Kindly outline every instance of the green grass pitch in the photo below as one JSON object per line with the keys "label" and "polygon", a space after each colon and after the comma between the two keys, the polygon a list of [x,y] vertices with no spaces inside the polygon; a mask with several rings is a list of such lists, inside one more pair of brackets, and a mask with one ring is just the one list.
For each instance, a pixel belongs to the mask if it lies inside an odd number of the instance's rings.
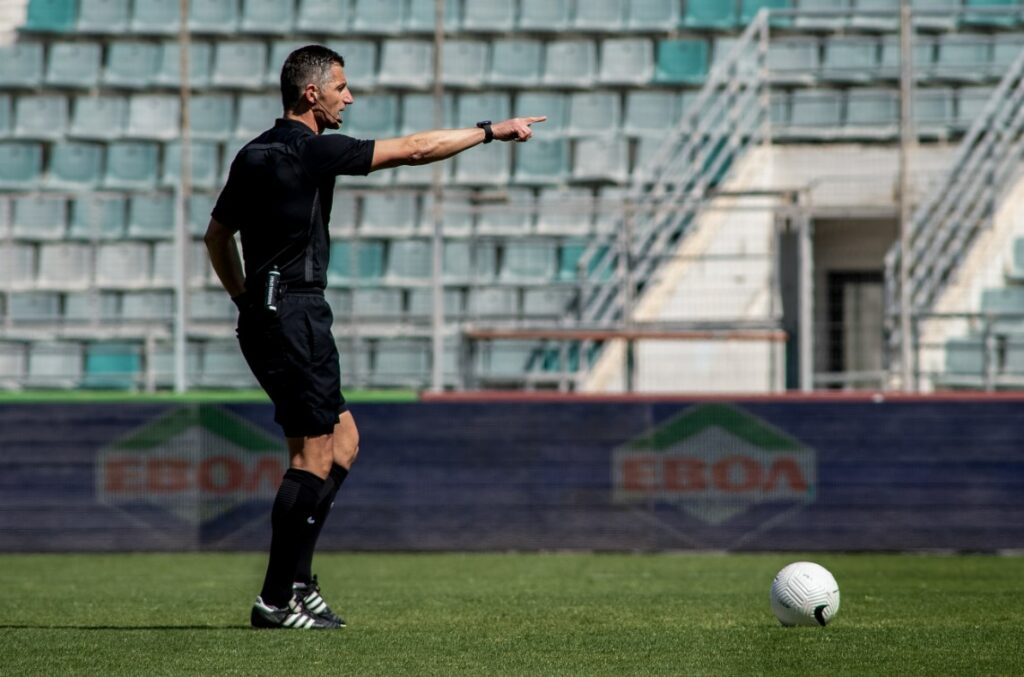
{"label": "green grass pitch", "polygon": [[[726,554],[323,554],[315,562],[326,595],[350,621],[348,629],[328,632],[258,631],[247,628],[249,606],[262,578],[263,554],[0,555],[0,675],[219,675],[562,675],[1024,675],[1024,558],[984,556]],[[769,611],[767,593],[773,574],[787,562],[809,558],[831,569],[841,586],[842,604],[835,621],[826,628],[781,628]]]}

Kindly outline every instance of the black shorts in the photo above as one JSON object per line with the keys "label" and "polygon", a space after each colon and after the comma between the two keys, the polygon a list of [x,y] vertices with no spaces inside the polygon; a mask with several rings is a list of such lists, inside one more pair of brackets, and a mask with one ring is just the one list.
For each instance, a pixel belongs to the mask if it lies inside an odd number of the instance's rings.
{"label": "black shorts", "polygon": [[333,314],[322,294],[313,292],[288,292],[278,301],[276,314],[260,308],[249,308],[240,313],[237,332],[242,353],[256,378],[275,405],[275,420],[282,428],[286,437],[320,436],[332,432],[340,414],[347,409],[340,385],[339,356],[332,332]]}

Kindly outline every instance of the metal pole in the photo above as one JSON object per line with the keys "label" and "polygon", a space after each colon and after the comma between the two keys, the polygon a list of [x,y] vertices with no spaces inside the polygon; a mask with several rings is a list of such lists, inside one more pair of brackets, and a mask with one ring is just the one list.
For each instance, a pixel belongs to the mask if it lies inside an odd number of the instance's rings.
{"label": "metal pole", "polygon": [[189,103],[190,99],[189,82],[189,54],[190,38],[188,24],[189,0],[180,0],[179,56],[180,84],[179,88],[181,133],[181,157],[179,177],[175,192],[175,224],[174,233],[175,255],[175,269],[174,380],[175,392],[182,393],[187,390],[186,355],[187,335],[187,270],[190,236],[187,226],[186,211],[191,182],[190,131]]}
{"label": "metal pole", "polygon": [[900,257],[899,261],[900,311],[900,365],[901,388],[905,391],[912,391],[914,387],[912,375],[912,323],[911,319],[912,305],[910,289],[910,268],[909,253],[911,249],[911,233],[913,213],[910,195],[910,167],[911,155],[916,139],[913,116],[913,30],[910,0],[901,0],[900,31],[901,65],[900,88],[901,109],[900,122],[901,135],[899,164]]}
{"label": "metal pole", "polygon": [[813,380],[814,337],[813,322],[813,301],[814,277],[812,226],[810,215],[806,204],[800,204],[796,218],[798,219],[798,250],[799,270],[798,289],[799,299],[798,303],[799,323],[798,329],[799,361],[799,383],[801,391],[810,392],[814,389]]}
{"label": "metal pole", "polygon": [[[435,163],[432,168],[433,222],[432,245],[432,272],[431,276],[432,296],[432,316],[431,320],[432,350],[432,367],[431,390],[435,392],[443,391],[444,330],[443,241],[443,202],[444,196],[443,163]],[[444,41],[445,0],[435,0],[434,62],[433,67],[434,86],[433,91],[433,127],[438,130],[444,126],[443,112],[444,86],[442,80],[443,65],[442,56]]]}

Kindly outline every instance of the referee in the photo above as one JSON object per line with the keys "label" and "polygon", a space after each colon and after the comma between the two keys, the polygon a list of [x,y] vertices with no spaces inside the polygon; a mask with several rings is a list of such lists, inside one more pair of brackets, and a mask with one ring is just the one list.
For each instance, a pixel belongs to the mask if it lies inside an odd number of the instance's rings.
{"label": "referee", "polygon": [[[316,541],[337,494],[359,452],[358,429],[341,393],[339,359],[332,332],[333,314],[323,295],[330,251],[328,230],[336,175],[363,175],[385,168],[436,162],[491,140],[526,141],[533,135],[530,126],[546,117],[515,118],[492,124],[484,120],[472,128],[428,131],[387,140],[359,140],[339,134],[322,136],[325,129],[340,129],[343,111],[355,101],[345,76],[343,56],[321,45],[308,45],[289,54],[280,73],[284,117],[237,152],[204,238],[215,272],[239,310],[237,333],[241,350],[256,378],[275,405],[275,419],[286,437],[290,460],[271,509],[272,538],[265,580],[251,612],[251,625],[263,628],[341,628],[346,623],[324,602],[311,567]],[[233,238],[241,233],[241,258]]]}

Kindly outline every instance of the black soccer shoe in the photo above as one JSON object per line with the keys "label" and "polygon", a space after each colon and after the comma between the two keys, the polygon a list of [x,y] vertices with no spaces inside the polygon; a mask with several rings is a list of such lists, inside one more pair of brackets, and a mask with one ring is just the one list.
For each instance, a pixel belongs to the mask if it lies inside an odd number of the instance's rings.
{"label": "black soccer shoe", "polygon": [[334,613],[321,596],[317,578],[314,574],[311,582],[307,584],[297,582],[293,584],[293,591],[297,597],[301,599],[306,608],[315,616],[326,621],[336,623],[338,627],[346,627],[346,623],[344,619]]}
{"label": "black soccer shoe", "polygon": [[341,627],[336,623],[320,618],[308,610],[299,596],[293,596],[286,607],[279,608],[267,604],[258,596],[251,611],[251,624],[254,628],[269,629],[335,629]]}

